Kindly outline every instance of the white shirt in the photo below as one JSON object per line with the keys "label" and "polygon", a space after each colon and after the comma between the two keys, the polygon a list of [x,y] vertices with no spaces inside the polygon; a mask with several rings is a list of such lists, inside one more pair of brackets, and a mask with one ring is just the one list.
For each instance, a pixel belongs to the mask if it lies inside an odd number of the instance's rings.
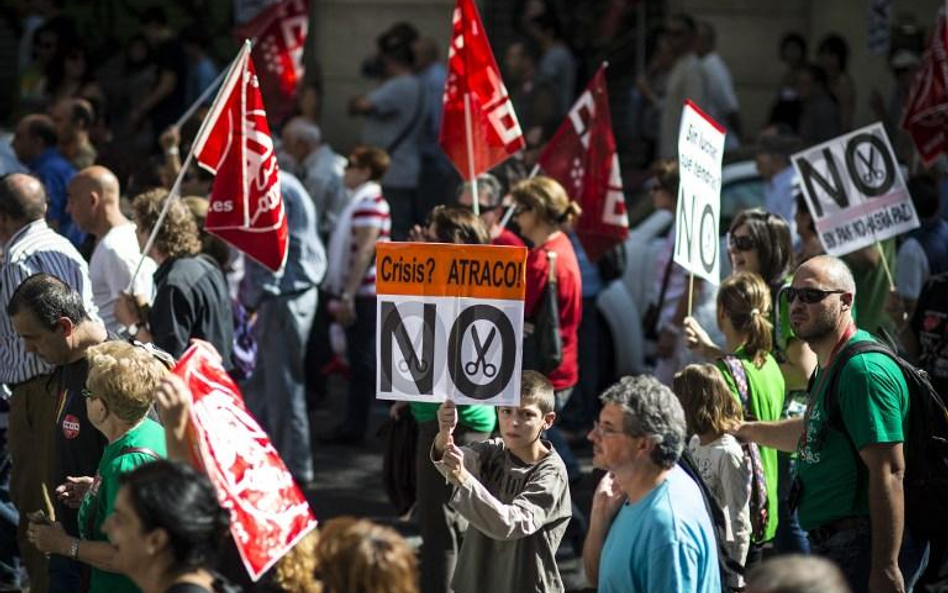
{"label": "white shirt", "polygon": [[[133,222],[110,229],[98,242],[90,259],[89,271],[92,288],[92,298],[107,329],[115,333],[120,333],[124,327],[116,320],[114,309],[120,292],[126,291],[141,257],[141,253],[136,235],[136,227]],[[151,258],[145,258],[134,284],[133,293],[146,296],[150,304],[153,297],[153,275],[157,266]]]}

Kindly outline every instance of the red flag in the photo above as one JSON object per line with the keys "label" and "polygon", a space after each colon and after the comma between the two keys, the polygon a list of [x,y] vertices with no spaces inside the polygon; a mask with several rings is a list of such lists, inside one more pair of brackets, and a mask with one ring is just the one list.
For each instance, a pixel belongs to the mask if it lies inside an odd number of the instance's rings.
{"label": "red flag", "polygon": [[944,12],[940,13],[937,19],[936,32],[929,47],[924,54],[909,95],[901,123],[901,127],[909,133],[926,167],[931,165],[939,155],[948,152],[948,53],[948,26]]}
{"label": "red flag", "polygon": [[443,99],[443,113],[439,143],[464,179],[468,180],[489,169],[524,147],[525,143],[520,127],[491,49],[478,12],[473,0],[457,0],[453,18],[453,37],[449,49],[448,70]]}
{"label": "red flag", "polygon": [[557,180],[583,209],[583,214],[578,220],[575,231],[590,259],[594,262],[615,245],[624,241],[628,233],[628,221],[615,140],[612,129],[605,74],[606,65],[602,65],[540,156],[538,162],[545,174]]}
{"label": "red flag", "polygon": [[190,410],[192,452],[214,486],[221,504],[231,514],[231,533],[250,577],[255,581],[303,537],[316,526],[316,521],[303,494],[296,484],[264,431],[246,409],[239,389],[224,369],[219,355],[211,345],[195,339],[172,371],[187,383],[192,393],[192,404]]}
{"label": "red flag", "polygon": [[260,85],[272,121],[279,122],[291,115],[295,107],[299,84],[304,74],[302,59],[309,22],[309,0],[284,0],[263,9],[255,18],[234,30],[239,40],[253,39],[252,59],[263,66],[260,76]]}
{"label": "red flag", "polygon": [[207,231],[220,237],[273,271],[281,269],[287,255],[288,231],[278,177],[277,161],[253,63],[250,59],[250,45],[248,41],[234,62],[193,145],[193,152],[200,165],[215,175],[205,225]]}

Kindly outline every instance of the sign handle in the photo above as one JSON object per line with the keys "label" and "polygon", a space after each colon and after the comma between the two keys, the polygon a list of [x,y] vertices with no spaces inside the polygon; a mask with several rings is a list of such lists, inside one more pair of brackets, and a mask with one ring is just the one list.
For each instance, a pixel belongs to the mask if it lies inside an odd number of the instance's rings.
{"label": "sign handle", "polygon": [[886,255],[880,242],[876,241],[876,246],[879,252],[883,268],[889,284],[890,291],[894,291],[896,288],[894,280],[887,260]]}
{"label": "sign handle", "polygon": [[687,315],[692,317],[693,305],[694,279],[694,272],[689,273],[688,298]]}

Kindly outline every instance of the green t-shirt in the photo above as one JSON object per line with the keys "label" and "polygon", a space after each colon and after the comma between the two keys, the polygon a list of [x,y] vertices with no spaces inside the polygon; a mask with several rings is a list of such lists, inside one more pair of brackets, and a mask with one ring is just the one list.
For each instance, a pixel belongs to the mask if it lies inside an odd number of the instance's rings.
{"label": "green t-shirt", "polygon": [[[864,329],[874,334],[879,334],[879,329],[884,327],[888,331],[893,332],[894,328],[891,319],[885,310],[886,303],[890,288],[889,280],[885,272],[885,267],[880,263],[869,268],[855,267],[847,256],[842,256],[843,261],[849,266],[855,280],[856,292],[854,310],[858,307],[859,317],[853,317],[860,329]],[[888,269],[895,275],[896,244],[894,239],[889,239],[881,243],[884,256],[888,265]]]}
{"label": "green t-shirt", "polygon": [[[864,466],[856,451],[869,444],[903,442],[908,414],[909,396],[905,380],[897,364],[886,355],[878,353],[866,353],[849,360],[840,372],[838,400],[843,422],[855,446],[854,451],[845,433],[824,426],[828,416],[825,406],[825,371],[819,368],[814,382],[813,405],[805,421],[804,431],[797,448],[797,475],[803,485],[799,506],[799,519],[803,529],[810,530],[837,519],[868,514],[868,489]],[[850,339],[850,343],[872,339],[868,332],[860,330]]]}
{"label": "green t-shirt", "polygon": [[[458,422],[477,432],[492,433],[496,425],[496,412],[492,406],[478,405],[459,405],[458,410]],[[436,422],[440,403],[410,402],[410,409],[417,423],[428,422]]]}
{"label": "green t-shirt", "polygon": [[[775,421],[781,419],[785,394],[785,382],[780,368],[773,356],[768,354],[762,367],[758,368],[741,346],[734,352],[744,368],[748,384],[748,398],[750,410],[745,410],[745,416],[750,416],[761,421]],[[778,523],[778,450],[760,445],[759,450],[767,487],[768,501],[768,523],[763,542],[771,540],[775,535]],[[734,396],[740,402],[740,393],[727,365],[722,359],[716,362]]]}
{"label": "green t-shirt", "polygon": [[[142,453],[128,453],[123,455],[122,451],[129,448],[140,448],[149,449],[162,457],[167,456],[164,428],[147,417],[143,422],[116,441],[106,446],[97,469],[97,474],[92,487],[82,501],[78,515],[78,522],[84,539],[94,541],[107,541],[107,536],[101,531],[102,523],[112,513],[118,489],[118,476],[154,460],[152,456]],[[136,593],[140,590],[125,576],[92,567],[90,579],[90,593]],[[95,513],[91,534],[86,527],[92,512]]]}

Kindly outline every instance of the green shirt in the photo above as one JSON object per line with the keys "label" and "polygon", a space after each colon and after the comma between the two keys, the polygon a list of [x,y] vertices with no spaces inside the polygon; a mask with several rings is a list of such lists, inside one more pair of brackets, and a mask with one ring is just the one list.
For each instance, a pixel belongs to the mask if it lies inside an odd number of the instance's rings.
{"label": "green shirt", "polygon": [[[858,308],[859,314],[858,318],[854,316],[859,328],[878,335],[881,327],[891,332],[895,330],[891,320],[885,309],[886,302],[890,289],[889,280],[881,261],[877,265],[867,268],[856,267],[847,256],[842,256],[843,261],[850,267],[855,281],[856,291],[854,309]],[[889,269],[894,275],[896,254],[895,238],[881,242],[882,249]],[[872,249],[878,249],[874,244]]]}
{"label": "green shirt", "polygon": [[[807,531],[837,519],[868,514],[868,486],[865,468],[856,451],[872,443],[903,443],[908,415],[909,395],[903,375],[895,362],[882,353],[867,353],[848,360],[840,373],[838,399],[843,423],[856,448],[851,447],[846,434],[828,427],[823,431],[828,416],[825,404],[827,371],[818,368],[812,394],[812,408],[806,417],[804,431],[797,448],[797,473],[803,487],[798,509],[801,526]],[[850,343],[871,339],[869,332],[860,330],[850,339]]]}
{"label": "green shirt", "polygon": [[[477,432],[492,433],[496,424],[496,413],[493,407],[482,405],[459,405],[458,410],[458,422]],[[438,403],[410,402],[410,409],[417,423],[437,421],[437,412],[440,406]]]}
{"label": "green shirt", "polygon": [[[149,449],[162,457],[166,456],[165,430],[159,424],[147,418],[142,423],[114,442],[107,445],[98,466],[95,481],[81,503],[78,515],[78,521],[83,539],[102,542],[107,541],[107,536],[101,531],[102,523],[112,513],[118,489],[118,476],[146,463],[154,461],[154,457],[143,453],[132,453],[122,454],[123,450],[131,448],[140,448]],[[140,590],[126,576],[91,567],[90,593],[136,593]],[[92,515],[94,518],[91,534],[86,526]]]}
{"label": "green shirt", "polygon": [[[785,382],[779,366],[771,354],[767,354],[763,365],[759,369],[754,363],[753,359],[746,354],[742,345],[734,354],[740,361],[747,375],[749,410],[744,411],[745,415],[761,421],[775,421],[781,419],[785,394]],[[778,468],[777,449],[759,446],[762,467],[766,481],[768,500],[768,524],[762,542],[770,541],[775,535],[778,523]],[[734,396],[740,402],[740,393],[727,365],[722,359],[716,362]]]}

